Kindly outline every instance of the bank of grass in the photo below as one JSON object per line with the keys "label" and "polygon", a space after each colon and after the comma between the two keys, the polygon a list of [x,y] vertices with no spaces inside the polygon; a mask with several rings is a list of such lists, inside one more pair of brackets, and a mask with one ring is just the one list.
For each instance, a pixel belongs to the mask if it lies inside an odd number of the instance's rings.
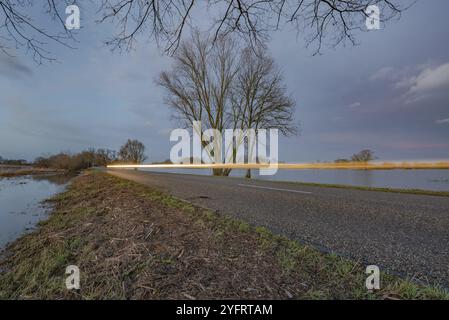
{"label": "bank of grass", "polygon": [[[381,278],[381,290],[369,293],[365,287],[365,267],[332,254],[323,254],[310,247],[273,234],[264,228],[255,228],[244,222],[219,215],[145,186],[101,173],[88,172],[74,179],[67,191],[56,196],[50,200],[54,205],[54,211],[46,221],[42,222],[36,231],[23,237],[8,247],[0,269],[0,299],[211,299],[218,298],[249,299],[449,299],[448,293],[439,288],[422,286],[385,274]],[[65,268],[69,265],[77,265],[81,272],[81,289],[77,291],[65,290]]]}
{"label": "bank of grass", "polygon": [[351,189],[367,191],[375,191],[386,192],[397,193],[410,194],[423,195],[438,196],[449,197],[449,191],[437,191],[417,189],[398,189],[392,188],[376,187],[356,186],[352,185],[332,184],[309,183],[307,182],[293,182],[303,185],[307,186],[322,187],[336,188]]}

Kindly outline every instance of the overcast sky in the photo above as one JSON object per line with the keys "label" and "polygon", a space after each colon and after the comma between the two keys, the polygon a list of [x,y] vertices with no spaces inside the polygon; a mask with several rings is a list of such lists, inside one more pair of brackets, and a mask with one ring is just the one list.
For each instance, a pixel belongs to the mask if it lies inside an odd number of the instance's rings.
{"label": "overcast sky", "polygon": [[[274,34],[269,44],[270,51],[283,72],[288,89],[297,101],[296,119],[302,128],[300,136],[280,139],[280,159],[288,162],[299,161],[332,160],[349,156],[363,148],[370,148],[382,160],[449,159],[449,21],[447,17],[449,2],[445,0],[421,1],[404,13],[400,21],[390,23],[380,30],[357,34],[360,45],[323,50],[321,56],[313,56],[313,49],[306,49],[300,35],[286,29]],[[163,55],[154,43],[140,41],[134,53],[113,53],[101,43],[113,33],[108,25],[97,26],[84,7],[76,50],[50,45],[51,52],[58,58],[58,63],[36,65],[30,57],[18,52],[16,59],[0,54],[0,156],[7,158],[24,158],[30,160],[42,154],[63,151],[76,152],[89,147],[102,147],[116,149],[128,138],[140,139],[147,147],[149,161],[166,159],[173,144],[169,140],[169,132],[177,126],[170,119],[170,111],[163,103],[161,90],[154,82],[160,72],[170,68],[170,58]]]}

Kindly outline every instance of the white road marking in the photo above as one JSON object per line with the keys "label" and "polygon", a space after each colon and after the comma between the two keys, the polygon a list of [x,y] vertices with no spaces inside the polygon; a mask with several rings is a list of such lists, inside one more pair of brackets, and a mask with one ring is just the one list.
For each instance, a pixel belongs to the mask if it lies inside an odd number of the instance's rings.
{"label": "white road marking", "polygon": [[267,187],[252,185],[242,184],[238,184],[239,186],[248,187],[264,189],[277,191],[281,191],[297,193],[306,194],[312,194],[312,192],[309,192],[297,190],[287,189],[275,188]]}

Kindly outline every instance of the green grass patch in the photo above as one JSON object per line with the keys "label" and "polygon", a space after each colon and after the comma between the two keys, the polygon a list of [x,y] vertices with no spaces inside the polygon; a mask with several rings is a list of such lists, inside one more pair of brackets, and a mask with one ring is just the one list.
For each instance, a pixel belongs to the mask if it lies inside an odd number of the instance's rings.
{"label": "green grass patch", "polygon": [[293,183],[302,185],[306,186],[319,187],[333,188],[348,189],[360,190],[365,191],[375,191],[380,192],[399,193],[406,194],[425,195],[434,196],[449,197],[449,191],[437,191],[417,189],[399,189],[395,188],[373,187],[360,186],[337,184],[327,184],[317,183],[303,182],[281,181],[273,181],[271,182]]}

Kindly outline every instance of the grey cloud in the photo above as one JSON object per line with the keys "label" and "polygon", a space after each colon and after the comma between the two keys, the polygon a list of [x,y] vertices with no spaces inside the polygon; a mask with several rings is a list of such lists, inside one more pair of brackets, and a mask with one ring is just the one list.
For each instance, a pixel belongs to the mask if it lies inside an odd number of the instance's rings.
{"label": "grey cloud", "polygon": [[409,89],[408,94],[413,95],[417,95],[432,92],[440,89],[449,87],[449,63],[447,63],[434,68],[428,68],[424,70],[418,75],[410,80],[409,82],[411,85]]}
{"label": "grey cloud", "polygon": [[58,108],[38,105],[28,103],[17,96],[13,96],[8,99],[7,109],[5,108],[10,114],[9,121],[10,130],[19,133],[23,135],[46,140],[56,140],[66,142],[71,142],[77,144],[84,145],[90,142],[89,135],[86,129],[81,126],[71,123],[69,119],[60,118],[58,112]]}
{"label": "grey cloud", "polygon": [[449,124],[449,118],[445,118],[447,119],[440,119],[435,121],[436,124]]}
{"label": "grey cloud", "polygon": [[388,80],[386,79],[390,80],[395,79],[397,76],[397,71],[395,68],[391,67],[383,67],[373,74],[370,78],[371,81]]}
{"label": "grey cloud", "polygon": [[0,54],[0,75],[4,76],[7,78],[20,78],[26,76],[31,76],[33,73],[31,69],[27,66],[24,64],[20,62],[18,58],[12,57],[5,55]]}
{"label": "grey cloud", "polygon": [[361,103],[359,102],[356,102],[352,103],[350,106],[349,104],[349,108],[357,108],[361,106]]}
{"label": "grey cloud", "polygon": [[370,78],[371,81],[382,83],[402,92],[402,101],[406,104],[414,103],[417,102],[440,96],[446,96],[449,85],[449,63],[444,63],[439,65],[421,64],[399,68],[387,67],[382,68],[375,73]]}

